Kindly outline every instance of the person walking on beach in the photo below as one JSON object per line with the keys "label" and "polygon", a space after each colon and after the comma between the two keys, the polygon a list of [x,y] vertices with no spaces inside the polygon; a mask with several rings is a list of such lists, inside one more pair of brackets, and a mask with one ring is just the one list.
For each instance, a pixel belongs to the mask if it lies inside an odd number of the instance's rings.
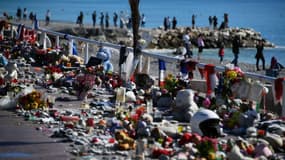
{"label": "person walking on beach", "polygon": [[96,19],[97,15],[96,16],[96,11],[93,11],[92,16],[93,27],[95,27],[96,23]]}
{"label": "person walking on beach", "polygon": [[232,62],[231,63],[235,65],[233,66],[238,66],[238,57],[239,53],[240,41],[238,36],[236,35],[233,40],[232,43],[232,51],[234,55],[234,58]]}
{"label": "person walking on beach", "polygon": [[205,46],[202,34],[199,34],[197,41],[198,49],[198,60],[200,60],[201,56],[201,55],[203,51],[204,46]]}
{"label": "person walking on beach", "polygon": [[218,54],[220,58],[220,64],[223,64],[224,52],[224,43],[221,43],[219,49]]}
{"label": "person walking on beach", "polygon": [[172,22],[172,29],[176,29],[177,24],[177,20],[175,16],[174,15]]}
{"label": "person walking on beach", "polygon": [[27,18],[27,10],[28,9],[24,8],[23,13],[23,19],[26,20]]}
{"label": "person walking on beach", "polygon": [[45,22],[46,20],[46,26],[48,26],[50,21],[51,14],[49,8],[46,13]]}
{"label": "person walking on beach", "polygon": [[265,59],[263,53],[264,48],[264,44],[263,40],[259,40],[257,46],[256,45],[257,52],[255,56],[256,60],[256,67],[257,71],[261,70],[259,68],[259,60],[263,61],[262,62],[262,66],[264,71],[265,69]]}
{"label": "person walking on beach", "polygon": [[190,34],[189,36],[191,29],[190,28],[186,28],[185,33],[183,36],[183,40],[184,46],[186,50],[186,55],[190,58],[192,58],[193,54],[192,50],[191,52],[191,47]]}
{"label": "person walking on beach", "polygon": [[107,12],[106,11],[105,20],[105,24],[106,28],[109,28],[109,16]]}
{"label": "person walking on beach", "polygon": [[114,11],[113,18],[114,27],[117,27],[118,14],[115,12]]}
{"label": "person walking on beach", "polygon": [[214,30],[217,29],[218,21],[218,19],[215,15],[213,18],[213,26]]}
{"label": "person walking on beach", "polygon": [[195,19],[196,17],[193,13],[192,18],[192,29],[196,28],[195,27]]}

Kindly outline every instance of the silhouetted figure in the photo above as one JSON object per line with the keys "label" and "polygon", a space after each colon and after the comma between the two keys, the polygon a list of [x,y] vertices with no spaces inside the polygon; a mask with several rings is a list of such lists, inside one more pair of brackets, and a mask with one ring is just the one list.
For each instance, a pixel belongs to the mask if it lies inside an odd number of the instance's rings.
{"label": "silhouetted figure", "polygon": [[108,13],[106,13],[105,18],[105,24],[106,28],[109,28],[109,17]]}
{"label": "silhouetted figure", "polygon": [[265,59],[263,53],[264,48],[264,44],[263,40],[259,40],[257,46],[256,45],[257,52],[255,56],[256,60],[256,67],[257,71],[261,70],[259,68],[259,60],[263,61],[262,62],[262,66],[264,71],[265,69]]}
{"label": "silhouetted figure", "polygon": [[192,29],[196,28],[195,27],[195,19],[196,17],[193,13],[192,18]]}
{"label": "silhouetted figure", "polygon": [[171,24],[169,16],[167,17],[165,17],[164,20],[164,29],[166,32],[169,28],[170,30]]}
{"label": "silhouetted figure", "polygon": [[238,66],[238,60],[239,50],[240,44],[240,40],[238,36],[235,36],[235,37],[232,42],[232,51],[234,55],[234,58],[232,62],[230,62],[236,66]]}
{"label": "silhouetted figure", "polygon": [[97,16],[96,11],[93,11],[92,16],[93,27],[95,27],[96,23],[96,20]]}
{"label": "silhouetted figure", "polygon": [[224,22],[225,28],[228,28],[229,27],[228,23],[229,24],[228,14],[226,13],[224,13]]}
{"label": "silhouetted figure", "polygon": [[213,18],[213,25],[214,29],[217,29],[218,21],[218,19],[215,15]]}
{"label": "silhouetted figure", "polygon": [[100,17],[100,24],[102,30],[104,27],[104,14],[105,13],[101,12]]}
{"label": "silhouetted figure", "polygon": [[177,24],[177,20],[176,17],[173,17],[172,24],[172,29],[176,29]]}
{"label": "silhouetted figure", "polygon": [[29,17],[29,19],[33,22],[34,17],[33,12],[30,12]]}
{"label": "silhouetted figure", "polygon": [[118,14],[115,12],[114,11],[113,20],[114,26],[117,27]]}
{"label": "silhouetted figure", "polygon": [[144,27],[146,22],[146,18],[144,14],[142,14],[141,21],[141,26]]}
{"label": "silhouetted figure", "polygon": [[209,27],[212,28],[213,23],[213,19],[212,16],[209,16],[208,19],[209,23]]}
{"label": "silhouetted figure", "polygon": [[22,12],[21,8],[18,7],[16,14],[17,20],[21,20]]}
{"label": "silhouetted figure", "polygon": [[80,13],[78,17],[77,18],[77,25],[78,23],[80,27],[83,27],[83,20],[84,16],[82,11],[80,11]]}
{"label": "silhouetted figure", "polygon": [[120,27],[121,29],[124,28],[124,18],[123,11],[120,11]]}
{"label": "silhouetted figure", "polygon": [[51,14],[49,9],[48,8],[45,19],[46,23],[46,26],[48,26],[50,22],[50,20]]}
{"label": "silhouetted figure", "polygon": [[24,8],[23,13],[23,19],[26,20],[27,18],[27,10],[28,9]]}

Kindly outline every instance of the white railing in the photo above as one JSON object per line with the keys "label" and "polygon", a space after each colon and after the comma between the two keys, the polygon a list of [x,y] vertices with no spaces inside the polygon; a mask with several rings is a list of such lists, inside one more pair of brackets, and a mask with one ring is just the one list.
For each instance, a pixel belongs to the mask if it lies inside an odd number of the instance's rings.
{"label": "white railing", "polygon": [[[86,43],[86,47],[84,57],[85,63],[87,63],[89,55],[88,52],[88,48],[89,44],[101,45],[104,46],[116,49],[120,49],[122,47],[121,45],[98,41],[80,37],[75,36],[62,33],[49,30],[48,30],[44,28],[34,28],[36,27],[24,26],[29,29],[34,29],[40,34],[45,37],[44,38],[43,45],[44,49],[46,45],[46,41],[45,40],[47,35],[55,36],[56,38],[56,46],[59,46],[59,38],[64,38],[68,40],[69,42],[69,49],[70,47],[69,53],[72,54],[73,42],[75,40],[81,41]],[[171,62],[179,63],[184,59],[182,58],[159,54],[146,52],[147,51],[142,51],[142,55],[144,56],[148,56],[156,59],[160,59],[169,62]],[[276,78],[258,74],[250,72],[244,72],[245,76],[252,79],[258,80],[262,82],[267,83],[274,84]],[[285,81],[283,81],[283,95],[282,100],[284,103],[282,103],[282,116],[285,116],[285,85]],[[225,67],[219,66],[215,66],[215,70],[218,72],[223,72],[225,71]],[[199,68],[204,68],[206,64],[202,63],[198,63],[197,66]],[[127,47],[127,51],[133,52],[133,48]],[[14,27],[20,25],[15,23],[11,23]],[[10,28],[13,30],[13,27]]]}

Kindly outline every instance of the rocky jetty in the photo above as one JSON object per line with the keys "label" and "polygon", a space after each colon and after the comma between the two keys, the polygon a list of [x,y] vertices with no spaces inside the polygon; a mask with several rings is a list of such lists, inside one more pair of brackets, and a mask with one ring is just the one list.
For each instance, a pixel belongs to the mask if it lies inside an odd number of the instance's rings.
{"label": "rocky jetty", "polygon": [[[199,34],[203,34],[205,44],[205,48],[217,48],[222,41],[226,48],[230,48],[233,37],[238,36],[240,37],[242,45],[241,47],[248,48],[255,47],[257,41],[261,39],[265,40],[265,47],[275,47],[273,43],[270,42],[262,37],[261,33],[257,32],[252,29],[248,28],[228,28],[220,30],[214,30],[207,28],[194,28],[196,29],[191,29],[190,36],[193,47],[197,47],[197,38]],[[62,32],[68,34],[79,36],[102,41],[107,41],[113,43],[118,43],[123,40],[127,45],[131,46],[132,42],[132,32],[126,29],[114,28],[103,29],[90,27],[87,26],[83,28],[76,27],[54,28],[57,31]],[[174,29],[166,31],[160,28],[148,29],[140,29],[141,35],[148,35],[148,38],[151,37],[148,48],[169,49],[177,48],[183,43],[182,38],[187,28],[185,27]]]}

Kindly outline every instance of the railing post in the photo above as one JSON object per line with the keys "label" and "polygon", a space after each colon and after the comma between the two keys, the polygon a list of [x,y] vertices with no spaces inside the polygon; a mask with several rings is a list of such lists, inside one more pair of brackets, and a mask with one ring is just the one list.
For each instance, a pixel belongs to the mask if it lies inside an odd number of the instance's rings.
{"label": "railing post", "polygon": [[60,43],[59,36],[56,36],[56,44],[55,48],[59,49],[58,48],[60,47]]}
{"label": "railing post", "polygon": [[282,99],[282,117],[285,117],[285,81],[284,79],[282,83],[283,87],[283,91],[281,92],[283,92]]}
{"label": "railing post", "polygon": [[43,44],[43,49],[46,49],[47,47],[47,33],[46,32],[42,32],[42,44],[43,42],[42,46]]}
{"label": "railing post", "polygon": [[86,43],[85,48],[84,62],[86,65],[88,63],[89,57],[89,43]]}
{"label": "railing post", "polygon": [[69,55],[72,55],[73,53],[73,44],[74,40],[72,39],[70,39],[69,42]]}

